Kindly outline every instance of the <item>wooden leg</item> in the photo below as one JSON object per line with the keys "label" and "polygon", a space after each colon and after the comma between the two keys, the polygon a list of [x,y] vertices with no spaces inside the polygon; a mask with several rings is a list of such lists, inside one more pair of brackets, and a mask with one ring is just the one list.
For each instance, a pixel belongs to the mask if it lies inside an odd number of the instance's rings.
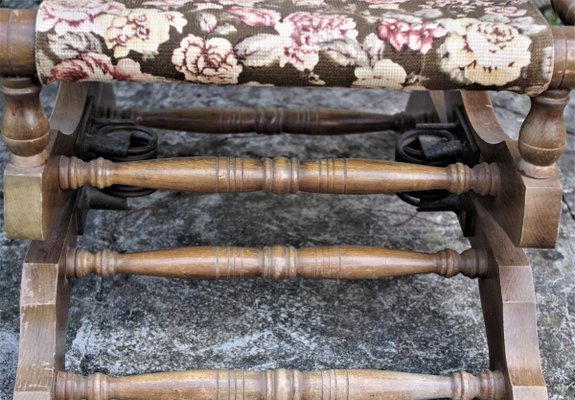
{"label": "wooden leg", "polygon": [[[38,239],[44,236],[48,226],[42,219],[43,209],[42,201],[46,193],[46,184],[44,180],[44,172],[47,160],[47,149],[49,138],[49,121],[39,101],[40,85],[31,78],[2,79],[2,88],[6,102],[6,108],[3,116],[2,129],[4,141],[10,152],[10,161],[6,168],[4,186],[5,198],[5,224],[8,235],[14,238],[22,238],[33,237]],[[37,235],[33,234],[32,220],[41,225],[40,230],[44,235]]]}
{"label": "wooden leg", "polygon": [[532,99],[531,109],[524,122],[519,134],[519,149],[521,156],[518,166],[519,170],[526,176],[539,179],[546,179],[556,176],[556,162],[563,152],[566,139],[566,131],[563,114],[565,107],[569,101],[569,90],[550,90]]}
{"label": "wooden leg", "polygon": [[[483,161],[496,163],[501,173],[501,189],[496,197],[482,199],[482,204],[500,224],[516,246],[521,247],[554,248],[557,237],[561,212],[562,188],[556,176],[543,179],[535,179],[519,172],[518,160],[525,161],[521,157],[519,144],[508,136],[499,124],[488,93],[484,92],[462,92],[460,102],[466,115]],[[552,126],[547,126],[549,122],[537,125],[539,130],[535,130],[533,124],[528,130],[530,137],[548,137],[544,130],[548,128],[557,136],[565,135],[561,112],[553,111],[553,115],[560,119],[561,129],[556,129]],[[537,114],[544,118],[540,110],[533,111],[527,119],[536,119]],[[542,170],[549,172],[555,169],[555,165],[549,165]],[[566,98],[562,98],[552,103],[557,104],[562,103]],[[542,100],[534,100],[538,105]],[[554,159],[560,154],[555,152]],[[562,146],[554,146],[557,150]],[[563,96],[567,92],[561,92]]]}
{"label": "wooden leg", "polygon": [[73,207],[70,201],[62,210],[55,222],[54,228],[45,241],[33,241],[30,246],[23,266],[20,303],[20,342],[17,372],[14,393],[14,400],[42,400],[53,399],[53,393],[57,371],[63,370],[64,362],[69,296],[69,288],[65,273],[65,256],[67,248],[75,243],[75,225]]}
{"label": "wooden leg", "polygon": [[40,240],[46,239],[54,227],[54,222],[58,212],[69,199],[72,193],[60,190],[58,179],[59,155],[74,155],[74,144],[76,137],[82,126],[85,108],[91,97],[92,108],[96,110],[114,99],[103,95],[106,86],[97,84],[64,83],[60,86],[53,114],[49,122],[39,102],[40,86],[30,78],[16,78],[2,80],[6,103],[2,126],[4,140],[11,153],[11,158],[4,175],[5,228],[9,238]]}
{"label": "wooden leg", "polygon": [[10,162],[13,166],[21,168],[31,168],[44,165],[46,158],[46,148],[48,144],[49,126],[48,119],[40,103],[39,97],[41,86],[31,78],[4,78],[1,83],[6,102],[6,108],[3,115],[2,130],[4,141],[11,154]]}
{"label": "wooden leg", "polygon": [[537,331],[536,300],[531,266],[523,250],[514,246],[512,242],[487,210],[476,200],[474,204],[478,225],[475,234],[470,240],[474,248],[486,250],[488,254],[488,271],[487,278],[480,280],[479,284],[482,306],[486,327],[490,358],[490,369],[503,371],[506,384],[506,400],[547,400],[548,396],[544,377],[542,372]]}

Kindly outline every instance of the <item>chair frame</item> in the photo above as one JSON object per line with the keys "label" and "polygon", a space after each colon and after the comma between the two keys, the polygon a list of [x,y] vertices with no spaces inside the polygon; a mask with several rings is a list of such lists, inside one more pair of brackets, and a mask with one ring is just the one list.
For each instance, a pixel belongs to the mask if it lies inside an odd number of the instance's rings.
{"label": "chair frame", "polygon": [[[34,12],[0,10],[0,38],[9,38],[0,43],[0,68],[6,107],[1,129],[11,157],[5,172],[5,222],[10,237],[34,239],[24,262],[21,296],[21,335],[15,399],[130,399],[153,394],[165,400],[188,394],[200,398],[239,395],[243,398],[292,399],[331,398],[331,393],[358,400],[370,397],[417,399],[448,397],[455,399],[548,399],[541,367],[536,324],[536,303],[531,267],[522,247],[554,248],[558,233],[562,191],[556,172],[556,162],[564,150],[566,134],[563,113],[571,89],[575,88],[575,26],[575,1],[555,0],[553,6],[567,26],[552,28],[555,41],[555,68],[549,90],[532,99],[532,107],[520,130],[519,141],[511,140],[500,128],[487,92],[415,92],[410,99],[406,115],[417,110],[435,114],[443,122],[451,121],[456,110],[463,110],[485,163],[471,169],[462,165],[444,170],[413,166],[401,172],[366,164],[357,165],[358,173],[372,172],[392,181],[389,187],[370,189],[383,192],[406,191],[405,180],[410,176],[418,182],[428,179],[440,182],[434,189],[448,189],[455,193],[477,191],[470,195],[475,223],[469,233],[474,251],[481,252],[484,268],[469,269],[464,255],[434,256],[439,268],[413,272],[437,272],[449,277],[458,272],[478,278],[489,348],[490,370],[476,377],[462,372],[448,378],[377,371],[348,370],[307,372],[282,370],[263,372],[196,371],[113,378],[97,374],[84,378],[64,371],[64,356],[70,280],[91,273],[110,276],[118,262],[105,251],[92,255],[76,250],[76,237],[83,229],[83,217],[89,208],[85,183],[100,187],[136,182],[132,171],[162,171],[162,164],[135,164],[124,172],[112,163],[97,160],[87,163],[74,159],[76,141],[88,117],[108,114],[114,107],[111,86],[94,83],[63,83],[50,121],[39,103],[40,87],[34,77]],[[315,165],[281,159],[260,164],[248,162],[255,175],[265,172],[262,180],[252,182],[255,189],[284,194],[326,179],[326,191],[346,192],[356,177],[347,181],[318,172]],[[295,256],[272,249],[268,258],[285,260],[278,263],[263,261],[254,274],[279,279],[317,273],[299,269]],[[193,190],[176,181],[172,186],[157,188]],[[205,173],[206,187],[214,184]],[[404,275],[397,267],[390,274]],[[362,278],[356,270],[349,278]],[[330,388],[329,395],[319,389]],[[395,173],[400,179],[387,178]],[[228,174],[226,184],[233,182]]]}

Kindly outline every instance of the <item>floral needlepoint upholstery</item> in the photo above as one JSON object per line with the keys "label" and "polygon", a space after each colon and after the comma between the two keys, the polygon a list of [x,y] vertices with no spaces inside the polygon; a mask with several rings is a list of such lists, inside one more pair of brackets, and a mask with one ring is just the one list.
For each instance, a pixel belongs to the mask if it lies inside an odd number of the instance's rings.
{"label": "floral needlepoint upholstery", "polygon": [[551,79],[553,60],[552,35],[545,20],[531,0],[159,0],[45,0],[40,7],[37,19],[36,58],[40,78],[45,84],[55,80],[101,81],[128,80],[146,82],[187,81],[195,83],[300,86],[334,86],[415,90],[480,89],[502,89],[535,95],[544,90]]}

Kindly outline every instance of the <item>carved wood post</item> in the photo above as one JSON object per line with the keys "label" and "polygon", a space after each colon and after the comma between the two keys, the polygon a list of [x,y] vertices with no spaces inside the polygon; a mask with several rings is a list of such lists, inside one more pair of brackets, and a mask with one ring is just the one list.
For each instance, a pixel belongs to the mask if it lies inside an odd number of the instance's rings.
{"label": "carved wood post", "polygon": [[521,172],[529,177],[543,179],[552,177],[556,175],[556,162],[562,154],[565,146],[566,138],[566,130],[563,113],[569,99],[569,90],[549,90],[532,99],[531,109],[522,125],[519,136],[519,150],[522,156],[518,166]]}
{"label": "carved wood post", "polygon": [[62,372],[58,374],[55,391],[55,400],[132,400],[150,398],[161,400],[191,399],[200,400],[225,399],[248,400],[331,400],[336,399],[359,400],[420,400],[442,398],[458,400],[504,400],[505,387],[501,372],[486,371],[477,377],[465,372],[457,372],[449,376],[439,376],[370,370],[334,370],[303,372],[295,370],[278,369],[261,372],[221,370],[203,370],[149,374],[116,378],[97,373],[86,377]]}
{"label": "carved wood post", "polygon": [[571,0],[550,0],[554,10],[562,21],[567,25],[575,25],[575,1]]}
{"label": "carved wood post", "polygon": [[39,101],[40,85],[31,78],[7,78],[2,80],[2,88],[6,101],[2,124],[2,132],[5,143],[11,154],[11,163],[15,166],[23,168],[42,166],[46,160],[46,147],[48,143],[49,129],[49,121]]}
{"label": "carved wood post", "polygon": [[467,250],[460,254],[450,249],[440,251],[434,254],[394,249],[352,246],[339,246],[304,248],[297,249],[290,246],[275,246],[262,248],[226,247],[194,247],[120,254],[106,249],[93,253],[81,249],[73,248],[68,251],[66,262],[66,275],[70,278],[78,278],[94,273],[104,277],[110,277],[120,273],[191,279],[245,279],[261,277],[275,280],[301,278],[316,279],[378,279],[387,277],[431,273],[447,277],[452,277],[460,273],[471,278],[487,276],[487,253],[473,249]]}
{"label": "carved wood post", "polygon": [[482,163],[471,168],[460,163],[452,164],[445,168],[379,160],[343,159],[319,159],[302,161],[280,157],[262,160],[230,157],[192,157],[116,163],[102,158],[86,162],[74,157],[61,157],[59,176],[61,189],[76,189],[86,184],[101,188],[116,184],[157,189],[207,193],[229,193],[261,191],[278,194],[303,192],[341,194],[374,194],[443,189],[458,194],[472,190],[480,195],[496,195],[500,187],[500,176],[497,164]]}
{"label": "carved wood post", "polygon": [[54,186],[55,176],[48,180],[47,174],[47,150],[50,128],[48,119],[39,101],[40,85],[32,78],[6,78],[1,80],[2,88],[6,100],[2,123],[2,132],[4,141],[10,153],[10,160],[4,172],[4,194],[5,228],[9,238],[45,239],[56,213],[52,199],[56,199],[61,192]]}
{"label": "carved wood post", "polygon": [[523,174],[529,177],[543,179],[549,178],[556,175],[556,162],[563,153],[566,139],[566,129],[563,115],[564,109],[569,100],[569,90],[575,88],[575,27],[575,0],[551,0],[553,8],[563,22],[570,26],[552,27],[554,43],[554,56],[553,75],[549,87],[555,90],[549,90],[532,99],[531,109],[522,126],[519,137],[519,148],[521,156],[518,167]]}
{"label": "carved wood post", "polygon": [[401,132],[415,128],[417,123],[424,123],[435,122],[434,113],[430,111],[409,113],[403,112],[391,115],[364,112],[355,110],[318,108],[306,109],[295,109],[275,107],[258,107],[222,108],[210,107],[208,108],[187,108],[150,111],[128,110],[111,110],[110,114],[116,117],[128,119],[139,125],[156,128],[207,133],[241,133],[278,134],[284,133],[317,135],[350,134],[392,130]]}
{"label": "carved wood post", "polygon": [[36,67],[34,46],[35,40],[35,23],[37,11],[25,9],[0,9],[0,76],[6,77],[11,76],[36,76]]}

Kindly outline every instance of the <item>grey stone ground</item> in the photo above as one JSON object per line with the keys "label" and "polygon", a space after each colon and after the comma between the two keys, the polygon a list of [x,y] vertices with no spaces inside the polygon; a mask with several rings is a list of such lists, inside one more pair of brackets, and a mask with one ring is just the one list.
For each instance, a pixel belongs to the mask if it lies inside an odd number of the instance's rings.
{"label": "grey stone ground", "polygon": [[[375,282],[318,282],[302,281],[273,283],[259,280],[239,282],[209,282],[121,276],[108,280],[91,277],[76,282],[73,289],[67,343],[67,368],[73,372],[124,374],[200,368],[303,368],[369,368],[443,374],[462,369],[475,373],[487,368],[486,344],[476,282],[460,277],[449,280],[433,276],[391,279]],[[448,246],[460,251],[469,245],[460,233],[455,218],[449,214],[419,214],[393,196],[367,196],[347,197],[301,194],[282,197],[262,194],[224,195],[198,195],[163,192],[132,202],[131,212],[92,212],[81,245],[90,249],[109,247],[122,252],[178,246],[225,244],[247,246],[263,246],[277,243],[301,246],[351,244],[399,247],[433,252]],[[528,251],[534,267],[538,300],[540,346],[551,399],[575,399],[575,275],[572,271],[575,254],[575,218],[566,204],[575,210],[575,95],[566,114],[570,132],[567,150],[560,163],[566,200],[557,250]],[[393,113],[404,107],[407,94],[372,91],[200,87],[184,85],[118,85],[118,105],[148,109],[181,105],[200,106],[287,105],[294,107],[336,107]],[[322,157],[391,158],[395,134],[390,132],[347,137],[308,138],[300,136],[212,136],[162,132],[161,148],[164,156],[212,154],[263,157],[282,155],[301,158]],[[2,229],[0,233],[0,399],[11,399],[17,359],[19,274],[27,243],[7,239]],[[528,106],[528,98],[502,93],[494,98],[503,124],[511,133],[516,132]],[[44,104],[51,107],[56,87],[47,88]],[[0,150],[0,166],[4,167],[8,157],[3,146]],[[3,5],[29,4],[35,1],[6,1]]]}

